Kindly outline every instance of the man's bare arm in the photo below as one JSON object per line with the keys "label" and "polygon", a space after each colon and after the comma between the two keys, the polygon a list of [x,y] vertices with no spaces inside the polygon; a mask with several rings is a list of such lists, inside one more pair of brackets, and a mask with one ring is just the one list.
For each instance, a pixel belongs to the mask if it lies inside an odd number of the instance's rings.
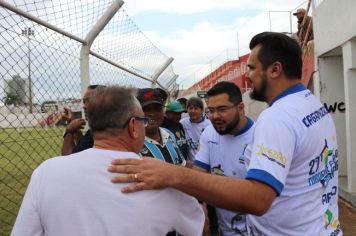
{"label": "man's bare arm", "polygon": [[62,149],[61,151],[62,155],[68,155],[72,154],[72,153],[75,143],[78,139],[78,137],[80,138],[82,134],[81,133],[80,129],[84,127],[85,123],[85,120],[83,119],[73,119],[68,125],[66,129],[66,132],[63,138],[63,144]]}
{"label": "man's bare arm", "polygon": [[205,173],[208,173],[208,170],[205,169],[195,165],[193,165],[192,169],[195,170]]}
{"label": "man's bare arm", "polygon": [[66,134],[63,139],[63,143],[61,151],[61,153],[63,156],[72,154],[72,152],[74,145],[74,135],[70,133],[71,134]]}
{"label": "man's bare arm", "polygon": [[248,213],[256,215],[263,215],[270,207],[276,196],[276,192],[273,188],[258,181],[242,179],[236,179],[204,173],[186,168],[173,165],[151,158],[145,158],[141,159],[120,159],[114,160],[109,168],[110,172],[126,173],[130,175],[123,175],[112,178],[112,182],[131,182],[138,181],[122,189],[123,192],[133,192],[145,189],[154,189],[166,187],[172,187],[184,192],[212,205],[230,210]]}

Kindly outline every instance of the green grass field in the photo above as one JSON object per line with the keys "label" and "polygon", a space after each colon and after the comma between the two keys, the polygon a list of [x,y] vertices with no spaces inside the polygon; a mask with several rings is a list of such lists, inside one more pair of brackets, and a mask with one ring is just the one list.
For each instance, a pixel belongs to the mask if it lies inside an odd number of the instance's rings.
{"label": "green grass field", "polygon": [[1,129],[0,130],[0,235],[9,235],[17,215],[24,193],[26,189],[33,170],[43,161],[52,157],[60,155],[60,151],[62,143],[63,128],[54,127],[46,129],[42,128]]}

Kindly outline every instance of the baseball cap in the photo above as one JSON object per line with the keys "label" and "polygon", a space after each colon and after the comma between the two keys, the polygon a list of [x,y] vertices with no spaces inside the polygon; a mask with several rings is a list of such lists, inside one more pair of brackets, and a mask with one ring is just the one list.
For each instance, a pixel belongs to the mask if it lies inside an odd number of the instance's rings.
{"label": "baseball cap", "polygon": [[185,111],[182,106],[178,101],[173,101],[169,103],[166,107],[166,112],[169,111],[180,113]]}
{"label": "baseball cap", "polygon": [[139,101],[142,107],[144,107],[150,104],[159,104],[163,106],[165,103],[168,96],[166,92],[162,89],[158,88],[144,88],[138,90],[137,98]]}
{"label": "baseball cap", "polygon": [[301,8],[297,9],[298,10],[294,13],[293,14],[293,15],[297,15],[301,13],[306,13],[306,10],[302,8]]}

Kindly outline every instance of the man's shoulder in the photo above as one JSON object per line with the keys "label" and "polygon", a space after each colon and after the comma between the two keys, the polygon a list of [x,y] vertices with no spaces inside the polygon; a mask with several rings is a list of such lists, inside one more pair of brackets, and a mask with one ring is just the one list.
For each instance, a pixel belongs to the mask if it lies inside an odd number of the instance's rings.
{"label": "man's shoulder", "polygon": [[215,129],[212,124],[210,124],[206,126],[201,135],[203,137],[216,138],[220,135]]}
{"label": "man's shoulder", "polygon": [[164,117],[161,127],[167,128],[167,129],[171,126],[171,122],[165,117]]}
{"label": "man's shoulder", "polygon": [[73,153],[79,152],[93,147],[94,142],[91,130],[88,130],[84,135],[80,137],[79,142],[73,148]]}
{"label": "man's shoulder", "polygon": [[[57,168],[55,169],[61,168],[61,166],[65,165],[66,161],[67,163],[69,159],[72,154],[71,155],[65,156],[61,156],[53,157],[44,161],[34,170],[33,174],[37,173],[43,173],[53,168]],[[51,172],[50,170],[49,172]]]}
{"label": "man's shoulder", "polygon": [[89,129],[86,131],[84,136],[91,137],[92,137],[92,133],[91,129]]}
{"label": "man's shoulder", "polygon": [[80,166],[86,166],[90,161],[88,160],[103,160],[110,157],[115,158],[139,158],[139,156],[133,152],[108,150],[102,149],[90,148],[83,151],[75,153],[65,156],[59,156],[51,158],[41,163],[41,164],[38,168],[44,169],[59,170],[59,172],[63,172],[63,169],[73,169],[80,168]]}
{"label": "man's shoulder", "polygon": [[[260,124],[262,122],[267,122],[276,120],[276,119],[280,119],[280,116],[277,115],[280,113],[279,109],[275,109],[275,107],[269,107],[267,108],[261,112],[257,119],[256,125]],[[275,119],[273,118],[277,118]]]}
{"label": "man's shoulder", "polygon": [[207,126],[211,125],[211,122],[208,118],[204,117],[203,125]]}
{"label": "man's shoulder", "polygon": [[163,127],[159,127],[161,134],[165,136],[168,135],[169,136],[173,136],[174,138],[174,135],[172,131],[171,131],[167,128]]}
{"label": "man's shoulder", "polygon": [[91,129],[87,130],[83,136],[82,135],[81,139],[88,140],[93,140],[93,136],[91,130],[89,130]]}
{"label": "man's shoulder", "polygon": [[180,122],[182,125],[186,125],[186,124],[190,123],[190,122],[189,118],[190,120],[189,116],[187,117],[185,117],[180,120]]}

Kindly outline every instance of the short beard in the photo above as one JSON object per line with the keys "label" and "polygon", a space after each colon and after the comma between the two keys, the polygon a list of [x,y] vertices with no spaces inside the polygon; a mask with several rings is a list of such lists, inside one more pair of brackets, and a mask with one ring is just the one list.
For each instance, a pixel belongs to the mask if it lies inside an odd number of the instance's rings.
{"label": "short beard", "polygon": [[266,97],[267,83],[267,77],[265,73],[264,73],[262,77],[262,80],[261,87],[259,91],[257,91],[256,87],[251,91],[249,95],[251,99],[258,101],[264,102],[266,101]]}
{"label": "short beard", "polygon": [[237,115],[236,119],[235,119],[226,126],[225,130],[219,130],[215,129],[217,133],[219,133],[220,135],[233,134],[231,133],[236,127],[236,125],[237,127],[240,121],[240,118],[238,114]]}

